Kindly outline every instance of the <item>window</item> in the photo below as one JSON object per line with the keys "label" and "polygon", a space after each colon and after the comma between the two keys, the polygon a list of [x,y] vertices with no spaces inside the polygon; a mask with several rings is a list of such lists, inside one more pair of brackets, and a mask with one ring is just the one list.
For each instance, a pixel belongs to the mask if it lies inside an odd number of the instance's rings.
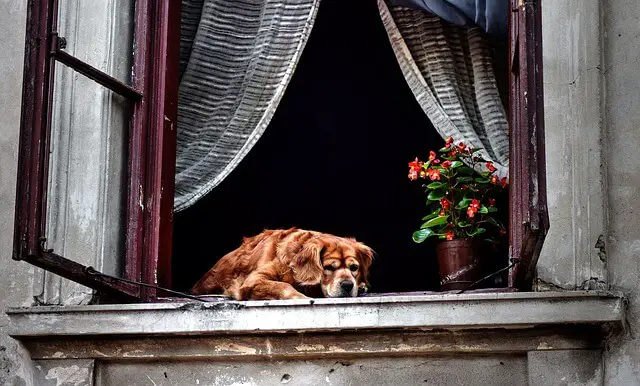
{"label": "window", "polygon": [[[173,193],[175,162],[180,17],[179,2],[167,0],[132,0],[134,12],[132,75],[129,83],[65,51],[66,40],[58,34],[58,0],[35,0],[29,3],[25,64],[22,119],[19,160],[14,259],[25,261],[119,299],[129,301],[151,301],[169,294],[154,287],[171,288],[171,257]],[[73,260],[47,243],[47,218],[49,199],[49,169],[56,74],[67,67],[123,98],[129,112],[125,121],[127,160],[122,172],[126,194],[122,208],[125,220],[122,230],[124,239],[122,276],[125,280],[119,280]],[[540,1],[513,0],[510,24],[510,172],[511,178],[510,201],[510,257],[518,260],[509,273],[509,286],[525,290],[530,288],[532,276],[547,228],[541,68]]]}

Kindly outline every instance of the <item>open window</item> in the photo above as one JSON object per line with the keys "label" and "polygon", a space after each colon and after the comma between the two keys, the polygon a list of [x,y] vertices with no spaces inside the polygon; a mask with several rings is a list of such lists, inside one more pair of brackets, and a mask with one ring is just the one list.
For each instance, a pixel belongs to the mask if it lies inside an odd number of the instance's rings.
{"label": "open window", "polygon": [[[28,14],[15,228],[14,257],[123,301],[153,301],[172,294],[157,287],[173,289],[171,270],[179,65],[180,3],[172,0],[123,0],[133,16],[130,25],[131,45],[120,53],[130,58],[120,61],[120,78],[98,63],[70,52],[75,42],[58,22],[62,0],[31,0]],[[543,119],[540,2],[513,0],[511,4],[509,58],[510,80],[510,227],[509,257],[515,262],[509,273],[509,287],[526,290],[530,288],[535,266],[547,228]],[[79,256],[65,253],[55,240],[64,240],[67,234],[51,237],[57,228],[54,219],[61,216],[56,210],[58,197],[72,197],[71,192],[56,185],[52,164],[76,165],[78,175],[82,175],[82,164],[93,158],[57,155],[62,139],[83,134],[82,129],[93,127],[84,121],[76,122],[76,130],[61,131],[74,123],[59,112],[67,100],[62,97],[65,87],[100,89],[88,94],[97,95],[114,108],[116,119],[96,123],[97,131],[118,129],[120,134],[87,139],[76,143],[75,152],[90,152],[93,141],[114,141],[112,148],[122,157],[101,154],[95,161],[105,165],[100,181],[86,184],[105,186],[96,193],[111,200],[99,210],[112,213],[112,224],[102,224],[102,233],[111,235],[113,247],[105,248],[103,243],[99,244],[100,253],[120,254],[122,262],[111,267],[94,267],[77,262]],[[78,232],[84,232],[81,213],[76,215],[80,224]],[[81,83],[64,83],[79,77],[85,80]],[[119,183],[122,187],[112,192],[108,188]],[[81,185],[75,187],[77,195],[83,192]],[[116,158],[124,161],[120,164],[108,161]],[[126,193],[119,198],[117,191]]]}

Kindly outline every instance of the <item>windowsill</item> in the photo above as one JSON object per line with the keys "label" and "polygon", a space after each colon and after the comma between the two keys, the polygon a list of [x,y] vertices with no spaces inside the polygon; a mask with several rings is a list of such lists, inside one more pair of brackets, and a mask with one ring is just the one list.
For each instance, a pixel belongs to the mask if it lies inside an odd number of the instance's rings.
{"label": "windowsill", "polygon": [[413,296],[392,296],[303,300],[194,303],[161,303],[128,305],[48,306],[13,308],[7,310],[11,323],[8,335],[18,339],[41,337],[55,338],[76,337],[168,336],[305,332],[377,330],[389,329],[446,330],[524,328],[543,326],[622,324],[625,310],[622,295],[618,293],[587,291],[569,292],[486,293]]}

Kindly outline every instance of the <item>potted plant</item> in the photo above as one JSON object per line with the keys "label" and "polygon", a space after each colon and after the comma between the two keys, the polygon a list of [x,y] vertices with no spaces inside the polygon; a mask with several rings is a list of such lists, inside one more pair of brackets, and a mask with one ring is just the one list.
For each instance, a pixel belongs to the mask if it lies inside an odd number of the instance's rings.
{"label": "potted plant", "polygon": [[423,223],[418,231],[413,233],[413,240],[418,244],[433,236],[441,240],[436,244],[436,252],[439,266],[440,282],[443,290],[465,289],[485,275],[483,260],[486,242],[497,243],[495,237],[506,234],[504,226],[496,217],[497,210],[495,197],[507,186],[507,177],[500,179],[496,174],[496,167],[478,154],[478,149],[472,148],[461,142],[454,146],[452,138],[447,138],[445,147],[436,152],[430,150],[429,159],[423,162],[417,158],[409,164],[409,179],[413,181],[420,179],[428,180],[428,184],[424,185],[429,213],[422,219]]}

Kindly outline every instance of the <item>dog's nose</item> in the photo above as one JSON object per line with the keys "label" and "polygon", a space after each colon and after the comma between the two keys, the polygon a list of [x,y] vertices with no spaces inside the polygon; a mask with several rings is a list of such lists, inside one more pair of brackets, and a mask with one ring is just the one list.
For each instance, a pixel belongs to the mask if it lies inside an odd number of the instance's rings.
{"label": "dog's nose", "polygon": [[354,282],[350,280],[345,280],[340,282],[340,286],[343,292],[347,293],[351,293],[354,287]]}

